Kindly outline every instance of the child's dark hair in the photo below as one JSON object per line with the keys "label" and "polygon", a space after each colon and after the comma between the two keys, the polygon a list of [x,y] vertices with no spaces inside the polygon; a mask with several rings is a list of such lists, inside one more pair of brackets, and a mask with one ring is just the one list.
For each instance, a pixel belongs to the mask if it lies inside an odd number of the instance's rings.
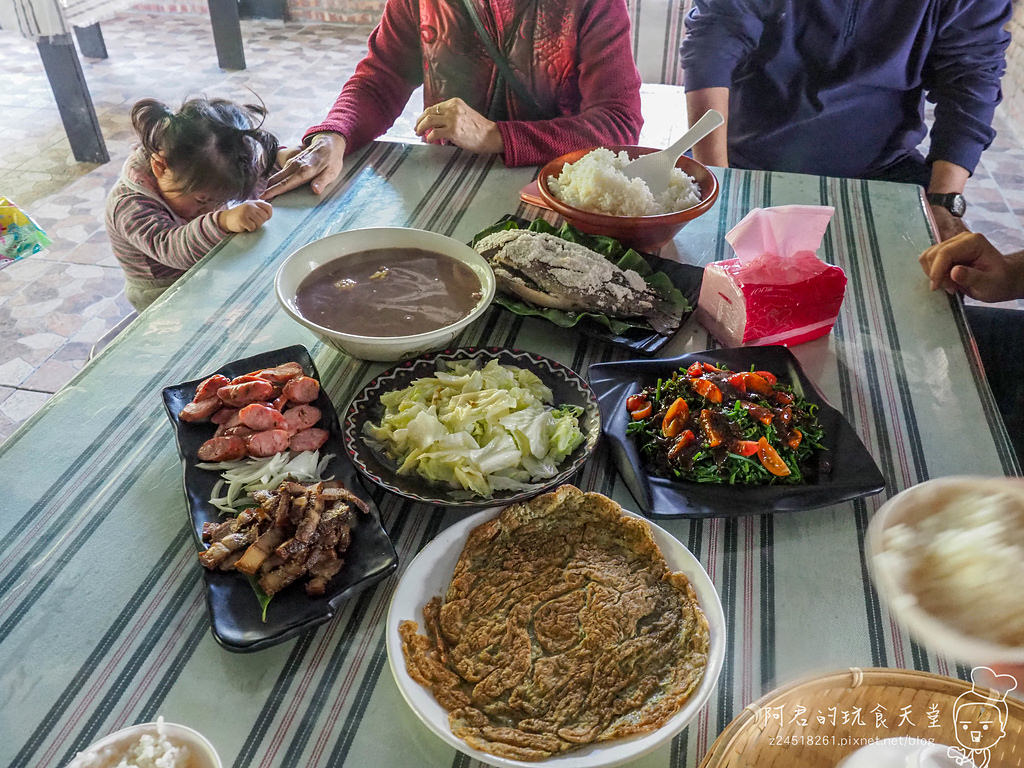
{"label": "child's dark hair", "polygon": [[131,113],[132,124],[148,155],[160,153],[178,182],[182,193],[202,192],[224,200],[243,200],[252,197],[260,181],[266,177],[274,166],[279,145],[275,136],[261,128],[267,110],[262,106],[250,105],[240,106],[227,100],[197,98],[186,101],[176,114],[164,104],[154,99],[142,99],[133,106]]}

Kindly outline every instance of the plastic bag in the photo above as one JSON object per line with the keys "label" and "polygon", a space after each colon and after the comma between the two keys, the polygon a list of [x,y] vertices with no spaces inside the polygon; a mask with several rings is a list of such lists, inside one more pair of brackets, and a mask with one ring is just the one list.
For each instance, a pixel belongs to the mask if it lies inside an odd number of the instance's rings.
{"label": "plastic bag", "polygon": [[20,258],[39,252],[51,244],[50,240],[42,229],[23,211],[6,197],[0,196],[0,269]]}

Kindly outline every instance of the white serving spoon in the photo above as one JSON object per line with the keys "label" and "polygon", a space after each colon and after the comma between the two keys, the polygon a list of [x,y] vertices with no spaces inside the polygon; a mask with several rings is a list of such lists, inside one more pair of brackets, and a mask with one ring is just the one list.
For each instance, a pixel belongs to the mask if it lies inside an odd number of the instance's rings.
{"label": "white serving spoon", "polygon": [[644,155],[628,163],[623,169],[623,173],[629,178],[640,178],[645,181],[656,199],[660,197],[668,188],[671,171],[682,154],[725,122],[722,114],[711,108],[687,131],[674,143],[664,150]]}

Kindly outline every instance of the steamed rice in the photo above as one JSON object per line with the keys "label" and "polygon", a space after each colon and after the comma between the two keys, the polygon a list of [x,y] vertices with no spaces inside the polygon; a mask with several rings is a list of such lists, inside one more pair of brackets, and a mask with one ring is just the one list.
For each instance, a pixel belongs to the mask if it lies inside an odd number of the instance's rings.
{"label": "steamed rice", "polygon": [[880,555],[892,566],[912,599],[925,611],[957,627],[967,634],[1009,647],[1024,647],[1024,603],[1019,586],[1024,583],[1024,496],[998,489],[979,487],[959,494],[953,492],[937,502],[938,510],[915,523],[894,525],[885,532],[884,550]]}
{"label": "steamed rice", "polygon": [[694,179],[677,168],[671,170],[669,187],[659,199],[655,198],[645,181],[626,177],[622,170],[631,160],[625,151],[615,153],[606,148],[598,148],[588,153],[575,162],[564,165],[560,174],[547,182],[553,194],[565,203],[584,210],[619,216],[638,216],[663,214],[688,209],[700,202],[700,190]]}
{"label": "steamed rice", "polygon": [[168,739],[163,718],[157,720],[156,733],[144,733],[136,740],[126,745],[122,742],[79,752],[67,768],[190,768],[192,754],[186,745],[175,744]]}

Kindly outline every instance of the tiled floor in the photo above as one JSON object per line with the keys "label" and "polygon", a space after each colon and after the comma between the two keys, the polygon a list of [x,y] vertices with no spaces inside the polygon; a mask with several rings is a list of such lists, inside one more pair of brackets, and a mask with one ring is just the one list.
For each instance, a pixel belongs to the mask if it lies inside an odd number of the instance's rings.
{"label": "tiled floor", "polygon": [[[266,125],[286,144],[296,144],[304,129],[324,114],[364,51],[369,27],[253,21],[242,22],[247,70],[228,72],[218,69],[208,18],[199,15],[126,13],[101,24],[110,58],[82,62],[111,157],[110,163],[99,165],[74,162],[34,44],[0,29],[0,72],[4,73],[0,104],[0,191],[31,213],[53,240],[51,248],[0,270],[0,442],[7,437],[86,363],[91,345],[131,310],[122,293],[122,274],[110,253],[102,221],[104,199],[134,139],[128,117],[131,104],[143,97],[158,97],[173,105],[199,93],[247,101],[257,93],[271,111]],[[988,234],[1001,249],[1016,250],[1024,246],[1024,149],[997,113],[999,136],[969,184],[969,226]],[[643,99],[646,124],[640,143],[664,147],[682,131],[684,107],[679,90],[669,86],[644,86]],[[412,105],[392,130],[393,137],[409,136],[416,110]],[[161,44],[153,44],[155,27]]]}

